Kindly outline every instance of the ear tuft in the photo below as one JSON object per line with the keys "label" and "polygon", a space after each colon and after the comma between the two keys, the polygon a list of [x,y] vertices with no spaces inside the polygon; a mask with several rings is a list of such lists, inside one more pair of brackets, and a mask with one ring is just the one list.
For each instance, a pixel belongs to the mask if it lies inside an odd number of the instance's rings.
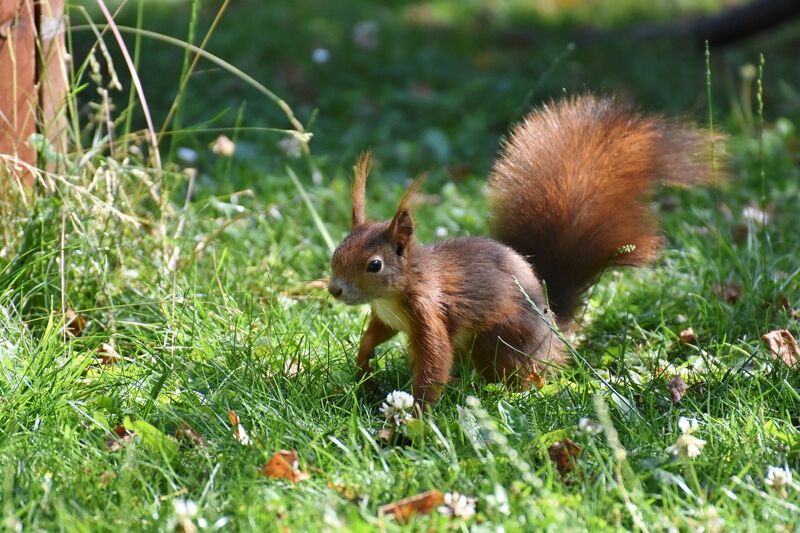
{"label": "ear tuft", "polygon": [[354,168],[354,176],[352,186],[352,229],[366,222],[365,201],[366,180],[372,166],[373,156],[371,152],[367,151],[360,155]]}

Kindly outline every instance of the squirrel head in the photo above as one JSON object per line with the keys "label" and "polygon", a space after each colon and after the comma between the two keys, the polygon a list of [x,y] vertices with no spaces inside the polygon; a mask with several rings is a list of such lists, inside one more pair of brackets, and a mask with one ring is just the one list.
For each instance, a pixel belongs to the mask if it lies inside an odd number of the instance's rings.
{"label": "squirrel head", "polygon": [[414,223],[408,203],[423,176],[416,179],[403,196],[393,218],[385,222],[372,222],[367,220],[365,210],[365,184],[372,162],[372,154],[364,153],[356,163],[352,191],[352,228],[350,233],[335,250],[331,263],[332,273],[328,287],[329,292],[337,299],[349,305],[363,304],[378,299],[390,297],[403,289],[413,243]]}

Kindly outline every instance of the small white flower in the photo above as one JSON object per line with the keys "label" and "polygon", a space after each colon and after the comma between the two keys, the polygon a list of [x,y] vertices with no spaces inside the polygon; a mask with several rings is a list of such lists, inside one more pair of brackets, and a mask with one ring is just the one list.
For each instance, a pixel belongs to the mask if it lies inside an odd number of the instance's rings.
{"label": "small white flower", "polygon": [[699,456],[706,443],[706,441],[693,436],[692,433],[698,429],[699,425],[697,419],[691,418],[679,417],[678,426],[682,433],[678,438],[674,445],[670,446],[666,451],[674,456],[678,456],[691,458],[695,458]]}
{"label": "small white flower", "polygon": [[278,144],[279,149],[288,157],[294,159],[301,157],[302,144],[300,140],[295,136],[290,135],[283,138]]}
{"label": "small white flower", "polygon": [[698,429],[699,424],[696,418],[692,418],[680,417],[678,422],[678,426],[682,433],[682,434],[687,435],[692,433]]}
{"label": "small white flower", "polygon": [[412,420],[412,413],[414,406],[414,399],[412,395],[403,391],[395,390],[388,394],[385,401],[381,406],[380,410],[388,421],[390,421],[395,425],[399,426]]}
{"label": "small white flower", "polygon": [[195,502],[191,500],[186,500],[181,498],[177,498],[172,501],[175,514],[180,519],[187,518],[191,519],[197,516],[199,508]]}
{"label": "small white flower", "polygon": [[435,236],[438,238],[443,238],[447,237],[448,233],[448,232],[447,228],[440,226],[438,226],[435,230]]}
{"label": "small white flower", "polygon": [[177,151],[177,156],[180,161],[185,164],[193,164],[197,162],[198,158],[198,154],[194,149],[186,147],[179,147]]}
{"label": "small white flower", "polygon": [[787,493],[786,487],[791,485],[793,478],[791,470],[781,467],[769,466],[766,477],[763,482],[772,489],[785,497]]}
{"label": "small white flower", "polygon": [[330,59],[331,53],[325,48],[320,47],[313,50],[312,55],[312,59],[315,63],[320,64],[327,63]]}
{"label": "small white flower", "polygon": [[770,220],[770,214],[756,206],[751,205],[745,207],[742,212],[742,216],[746,221],[750,221],[757,225],[763,226],[768,224]]}
{"label": "small white flower", "polygon": [[485,501],[490,507],[507,516],[510,515],[511,511],[507,494],[502,485],[496,484],[495,487],[494,493],[485,496]]}
{"label": "small white flower", "polygon": [[596,421],[586,417],[579,418],[578,426],[578,430],[580,434],[587,435],[596,435],[602,432],[603,428],[601,424]]}
{"label": "small white flower", "polygon": [[230,138],[223,134],[219,136],[209,145],[213,153],[226,157],[230,157],[234,155],[236,147],[235,143]]}
{"label": "small white flower", "polygon": [[[192,533],[197,531],[197,527],[194,522],[199,510],[197,505],[194,501],[177,498],[172,501],[175,514],[174,520],[171,523],[172,527],[169,529],[179,530],[188,533]],[[204,522],[201,518],[198,523]]]}
{"label": "small white flower", "polygon": [[468,518],[475,515],[475,507],[477,498],[469,497],[457,492],[444,494],[444,504],[438,508],[439,513],[446,516],[464,518]]}

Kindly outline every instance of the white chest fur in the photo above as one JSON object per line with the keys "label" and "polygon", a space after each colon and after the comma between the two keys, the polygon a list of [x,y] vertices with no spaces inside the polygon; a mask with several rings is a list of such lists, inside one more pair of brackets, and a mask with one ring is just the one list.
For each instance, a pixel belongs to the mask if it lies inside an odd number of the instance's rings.
{"label": "white chest fur", "polygon": [[386,299],[373,300],[371,304],[372,309],[383,323],[398,331],[408,332],[410,328],[409,326],[410,322],[408,315],[399,303],[394,300]]}

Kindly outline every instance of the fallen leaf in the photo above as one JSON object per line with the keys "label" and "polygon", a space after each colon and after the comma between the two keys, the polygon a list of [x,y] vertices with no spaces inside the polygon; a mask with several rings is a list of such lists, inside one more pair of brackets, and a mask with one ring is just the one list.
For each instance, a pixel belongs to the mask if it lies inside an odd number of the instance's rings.
{"label": "fallen leaf", "polygon": [[530,370],[526,380],[526,384],[533,384],[537,389],[541,389],[545,386],[546,382],[542,376],[536,369],[532,368]]}
{"label": "fallen leaf", "polygon": [[115,427],[113,431],[114,436],[106,440],[105,444],[107,452],[115,452],[121,449],[126,444],[132,441],[134,437],[134,433],[126,428],[127,427],[121,425]]}
{"label": "fallen leaf", "polygon": [[781,293],[778,297],[773,300],[768,300],[766,305],[773,305],[782,310],[786,311],[788,316],[795,319],[800,318],[800,311],[794,309],[790,302],[788,298],[785,294]]}
{"label": "fallen leaf", "polygon": [[77,314],[70,308],[68,308],[65,313],[65,331],[71,336],[76,337],[80,335],[84,329],[87,323],[87,320],[85,316]]}
{"label": "fallen leaf", "polygon": [[721,284],[717,283],[712,286],[712,290],[715,294],[726,302],[732,304],[738,301],[741,295],[742,288],[738,283],[731,282]]}
{"label": "fallen leaf", "polygon": [[100,364],[105,365],[111,365],[117,362],[122,359],[122,358],[116,350],[114,346],[110,343],[102,343],[101,347],[97,350],[100,356]]}
{"label": "fallen leaf", "polygon": [[413,516],[418,514],[420,515],[429,514],[443,504],[444,500],[444,496],[441,491],[434,489],[396,502],[384,505],[379,508],[379,513],[394,517],[398,522],[405,523]]}
{"label": "fallen leaf", "polygon": [[237,413],[233,410],[229,410],[228,413],[229,420],[232,426],[233,436],[236,441],[245,446],[249,446],[251,443],[250,439],[244,427],[240,422]]}
{"label": "fallen leaf", "polygon": [[183,439],[191,441],[194,444],[199,447],[205,447],[207,444],[207,440],[198,433],[190,426],[186,423],[182,422],[177,430],[176,429],[175,437],[179,439]]}
{"label": "fallen leaf", "polygon": [[692,328],[688,328],[684,330],[679,333],[679,339],[682,344],[693,344],[697,342],[697,338]]}
{"label": "fallen leaf", "polygon": [[306,283],[305,288],[308,289],[319,289],[324,290],[328,288],[329,278],[325,277],[321,278]]}
{"label": "fallen leaf", "polygon": [[293,482],[298,482],[310,478],[309,474],[302,472],[299,468],[299,461],[297,451],[293,450],[290,451],[282,450],[274,454],[268,463],[263,468],[264,475],[271,478],[286,479]]}
{"label": "fallen leaf", "polygon": [[576,464],[575,459],[581,451],[582,448],[569,439],[566,438],[549,446],[548,451],[549,457],[556,467],[560,475],[564,477],[575,469]]}
{"label": "fallen leaf", "polygon": [[683,397],[688,389],[688,386],[680,376],[676,376],[668,383],[668,388],[671,398],[673,404],[680,402]]}
{"label": "fallen leaf", "polygon": [[761,339],[768,347],[773,358],[781,361],[790,367],[795,366],[800,358],[800,348],[791,333],[786,329],[772,331],[766,334],[762,335]]}
{"label": "fallen leaf", "polygon": [[377,432],[377,437],[379,441],[384,442],[389,442],[391,439],[394,432],[394,426],[390,426],[384,427]]}

